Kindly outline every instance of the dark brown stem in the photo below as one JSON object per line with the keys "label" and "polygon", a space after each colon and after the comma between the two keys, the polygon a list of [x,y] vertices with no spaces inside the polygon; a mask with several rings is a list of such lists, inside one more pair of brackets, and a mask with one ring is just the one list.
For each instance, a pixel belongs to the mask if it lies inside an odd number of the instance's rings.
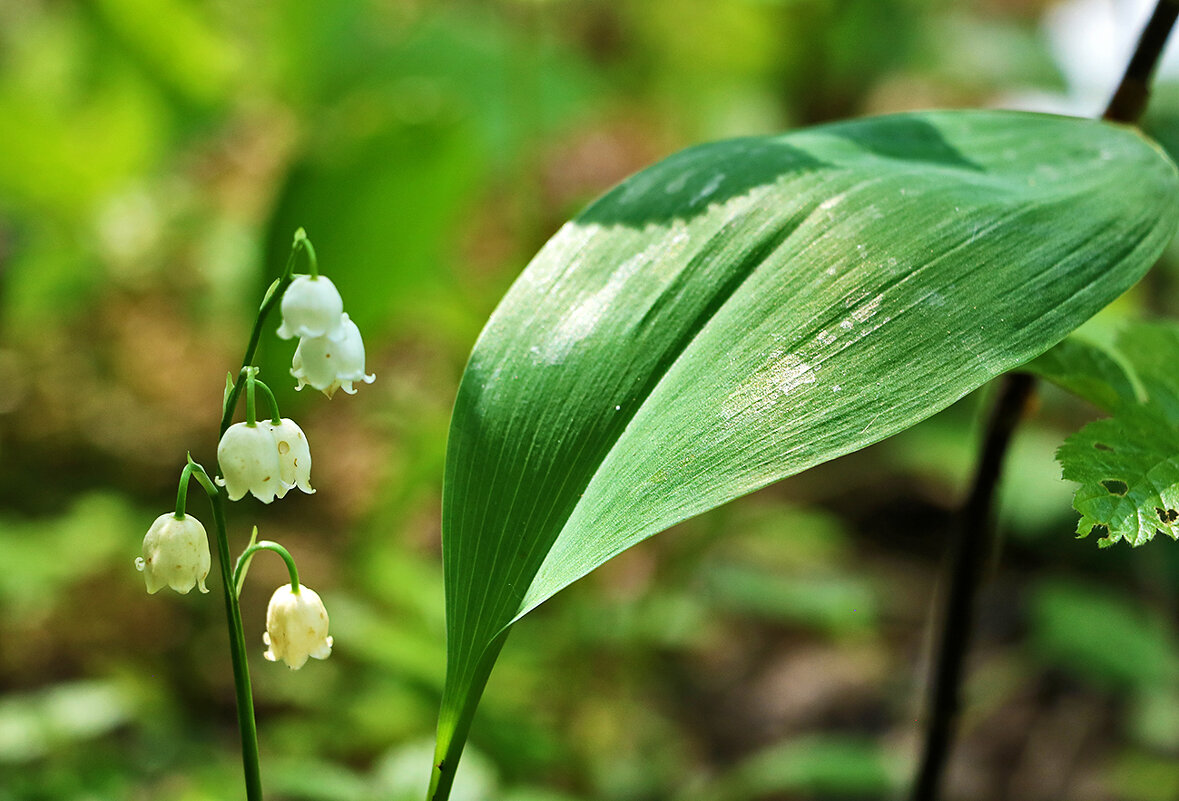
{"label": "dark brown stem", "polygon": [[1151,81],[1169,35],[1179,13],[1179,0],[1159,0],[1152,15],[1142,33],[1135,51],[1117,88],[1103,116],[1105,120],[1134,123],[1141,119],[1149,100]]}
{"label": "dark brown stem", "polygon": [[[986,429],[980,461],[968,499],[959,514],[951,550],[946,602],[937,637],[936,661],[930,692],[923,753],[912,795],[913,801],[936,801],[940,796],[940,787],[947,759],[955,738],[960,707],[963,666],[970,645],[982,567],[994,544],[993,503],[1006,451],[1015,428],[1035,388],[1034,378],[1025,374],[1007,374]],[[1179,15],[1179,0],[1159,0],[1122,78],[1103,116],[1108,121],[1138,123],[1147,106],[1151,80],[1169,35]]]}
{"label": "dark brown stem", "polygon": [[[935,675],[931,686],[929,714],[922,762],[913,793],[913,801],[933,801],[938,797],[941,779],[955,732],[960,704],[962,670],[972,634],[982,567],[994,543],[993,506],[1008,446],[1023,412],[1034,393],[1035,380],[1027,374],[1009,374],[1003,378],[1000,393],[987,426],[977,470],[969,496],[956,524],[950,558],[950,571],[944,615],[939,631]],[[1179,0],[1160,0],[1121,82],[1103,117],[1111,121],[1136,122],[1141,116],[1149,99],[1149,84],[1165,41],[1179,13]],[[455,766],[442,760],[437,762],[429,797],[447,797]]]}
{"label": "dark brown stem", "polygon": [[937,645],[934,677],[931,686],[922,762],[912,795],[913,801],[933,801],[938,798],[941,779],[955,732],[960,705],[961,683],[965,656],[969,648],[983,566],[994,545],[993,502],[1010,439],[1034,390],[1033,376],[1012,372],[1003,377],[999,395],[987,425],[977,470],[970,493],[956,520],[950,557],[949,579]]}

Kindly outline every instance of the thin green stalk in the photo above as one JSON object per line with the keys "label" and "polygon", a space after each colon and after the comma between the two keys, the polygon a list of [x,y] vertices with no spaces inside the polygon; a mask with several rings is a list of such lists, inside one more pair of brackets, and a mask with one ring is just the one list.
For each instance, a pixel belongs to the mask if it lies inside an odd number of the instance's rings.
{"label": "thin green stalk", "polygon": [[309,265],[309,275],[313,278],[318,278],[318,265],[316,253],[314,247],[309,239],[305,235],[304,229],[300,228],[295,232],[295,245],[303,247],[307,254]]}
{"label": "thin green stalk", "polygon": [[228,498],[226,491],[213,483],[202,467],[190,461],[193,474],[205,489],[211,503],[215,526],[217,547],[229,632],[231,660],[234,678],[238,723],[241,736],[242,758],[247,801],[262,801],[258,741],[244,633],[231,565],[225,509]]}
{"label": "thin green stalk", "polygon": [[186,516],[186,504],[187,492],[192,472],[191,456],[190,462],[186,464],[182,471],[178,486],[176,506],[174,516],[178,520],[184,520]]}
{"label": "thin green stalk", "polygon": [[246,383],[246,425],[252,428],[256,425],[256,381],[253,368],[247,368]]}
{"label": "thin green stalk", "polygon": [[249,564],[250,558],[253,554],[261,550],[269,550],[275,552],[283,559],[286,564],[293,593],[298,594],[300,586],[297,567],[291,554],[281,545],[273,541],[264,540],[256,543],[247,548],[239,557],[233,573],[234,587],[240,587],[243,580],[243,573]]}
{"label": "thin green stalk", "polygon": [[[218,487],[210,480],[206,472],[190,460],[195,475],[209,495],[215,523],[218,556],[220,564],[232,663],[247,801],[262,801],[258,741],[244,633],[238,599],[232,570],[225,510],[228,497],[226,490]],[[314,253],[304,231],[301,227],[296,231],[290,254],[282,274],[268,289],[255,320],[238,375],[226,397],[219,429],[219,439],[230,426],[243,384],[247,382],[266,319],[271,311],[279,302],[292,279],[295,261],[300,248],[307,251],[314,271],[316,267]]]}
{"label": "thin green stalk", "polygon": [[271,422],[276,426],[281,424],[281,418],[279,409],[276,398],[271,389],[262,381],[255,379],[252,382],[255,389],[260,390],[266,399],[271,413]]}
{"label": "thin green stalk", "polygon": [[302,227],[296,231],[289,258],[282,274],[269,288],[259,309],[242,362],[241,369],[225,401],[219,434],[223,435],[232,423],[234,411],[244,383],[245,371],[252,364],[260,339],[263,326],[270,312],[280,301],[282,296],[293,277],[293,270],[296,258],[300,249],[307,251],[312,274],[317,274],[317,263],[314,250]]}

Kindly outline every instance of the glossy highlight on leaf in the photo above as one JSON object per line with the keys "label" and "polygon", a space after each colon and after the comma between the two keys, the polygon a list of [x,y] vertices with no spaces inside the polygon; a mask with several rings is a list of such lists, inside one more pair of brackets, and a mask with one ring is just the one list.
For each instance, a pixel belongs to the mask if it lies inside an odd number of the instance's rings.
{"label": "glossy highlight on leaf", "polygon": [[1133,129],[1092,121],[1005,112],[933,112],[860,120],[765,138],[741,139],[693,147],[629,178],[561,229],[541,250],[501,302],[474,348],[458,392],[448,444],[442,519],[449,657],[430,796],[446,799],[476,705],[511,625],[537,605],[621,551],[695,514],[908,428],[1001,373],[1042,353],[1140,278],[1175,232],[1179,194],[1174,165]]}

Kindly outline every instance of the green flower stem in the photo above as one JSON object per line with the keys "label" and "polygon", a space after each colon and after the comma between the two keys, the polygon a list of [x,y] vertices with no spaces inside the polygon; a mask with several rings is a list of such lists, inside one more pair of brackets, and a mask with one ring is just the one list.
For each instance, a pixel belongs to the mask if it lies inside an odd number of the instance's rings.
{"label": "green flower stem", "polygon": [[247,368],[246,385],[246,425],[251,428],[256,426],[256,408],[255,404],[256,390],[256,380],[254,377],[255,368]]}
{"label": "green flower stem", "polygon": [[307,254],[309,263],[309,273],[312,278],[318,278],[318,266],[316,253],[311,242],[307,237],[304,229],[301,226],[295,233],[295,246],[301,245],[305,250]]}
{"label": "green flower stem", "polygon": [[[231,660],[233,669],[247,801],[262,801],[257,732],[240,609],[231,568],[225,510],[228,494],[215,485],[198,465],[192,471],[209,495],[214,514],[218,555],[221,567],[223,589],[230,643]],[[301,227],[296,232],[289,257],[281,275],[271,286],[264,297],[253,326],[238,375],[225,399],[218,437],[222,436],[232,423],[234,411],[254,359],[266,319],[291,282],[295,260],[300,249],[306,250],[314,275],[317,268],[314,251]]]}
{"label": "green flower stem", "polygon": [[174,516],[178,520],[184,520],[186,516],[186,503],[187,491],[193,468],[193,464],[189,455],[188,461],[182,471],[178,486],[176,506]]}
{"label": "green flower stem", "polygon": [[246,549],[239,557],[233,574],[234,586],[240,586],[242,571],[248,563],[250,556],[261,550],[269,550],[278,553],[286,563],[293,593],[298,594],[300,585],[296,563],[290,553],[281,545],[275,542],[266,540],[260,541]]}
{"label": "green flower stem", "polygon": [[317,274],[317,262],[314,249],[304,230],[300,227],[296,232],[289,257],[283,272],[268,290],[261,305],[250,336],[238,376],[226,398],[224,406],[219,435],[223,435],[232,423],[233,413],[243,387],[246,368],[251,366],[259,343],[263,326],[270,312],[280,301],[293,276],[293,270],[298,251],[303,250],[307,252],[312,276]]}
{"label": "green flower stem", "polygon": [[228,497],[225,490],[216,486],[202,467],[190,459],[189,467],[209,496],[215,524],[217,546],[230,638],[230,651],[235,687],[238,721],[241,737],[242,757],[247,801],[262,801],[258,742],[243,626],[231,568],[225,508]]}
{"label": "green flower stem", "polygon": [[271,422],[275,425],[281,424],[281,416],[275,396],[269,387],[262,381],[255,379],[252,382],[256,389],[260,389],[265,397],[271,412]]}

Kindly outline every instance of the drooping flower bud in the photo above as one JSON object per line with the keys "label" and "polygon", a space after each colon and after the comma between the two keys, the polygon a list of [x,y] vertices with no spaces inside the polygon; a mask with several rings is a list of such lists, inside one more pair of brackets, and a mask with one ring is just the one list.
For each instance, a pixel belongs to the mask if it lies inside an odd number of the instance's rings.
{"label": "drooping flower bud", "polygon": [[342,333],[336,337],[306,337],[301,339],[294,355],[291,373],[299,382],[296,390],[308,384],[331,398],[337,389],[343,388],[346,393],[355,395],[354,382],[372,383],[376,375],[365,375],[365,354],[363,342],[358,328],[345,312],[342,316]]}
{"label": "drooping flower bud", "polygon": [[279,459],[281,486],[277,493],[278,498],[283,498],[289,489],[296,486],[305,493],[311,494],[315,492],[310,483],[311,456],[308,442],[301,428],[289,418],[282,418],[279,425],[269,424]]}
{"label": "drooping flower bud", "polygon": [[284,339],[327,336],[338,337],[341,331],[343,308],[342,298],[332,282],[323,276],[296,275],[284,293],[281,304],[282,322],[277,331],[278,336]]}
{"label": "drooping flower bud", "polygon": [[274,436],[270,429],[270,424],[265,422],[252,426],[244,422],[231,425],[222,437],[218,447],[217,455],[223,475],[217,479],[217,483],[226,487],[230,500],[240,500],[248,491],[265,504],[272,502],[275,496],[284,491],[282,481],[282,469]]}
{"label": "drooping flower bud", "polygon": [[309,657],[324,660],[331,654],[333,639],[328,635],[329,619],[320,595],[300,583],[298,591],[292,591],[292,586],[288,583],[274,592],[268,606],[266,629],[262,639],[269,649],[263,654],[268,661],[284,660],[292,670],[302,667]]}
{"label": "drooping flower bud", "polygon": [[197,585],[202,593],[208,592],[204,582],[210,570],[211,558],[206,531],[201,523],[191,515],[178,520],[172,512],[157,517],[143,540],[142,556],[135,560],[136,568],[144,574],[147,591],[152,595],[167,585],[181,594],[186,594]]}

